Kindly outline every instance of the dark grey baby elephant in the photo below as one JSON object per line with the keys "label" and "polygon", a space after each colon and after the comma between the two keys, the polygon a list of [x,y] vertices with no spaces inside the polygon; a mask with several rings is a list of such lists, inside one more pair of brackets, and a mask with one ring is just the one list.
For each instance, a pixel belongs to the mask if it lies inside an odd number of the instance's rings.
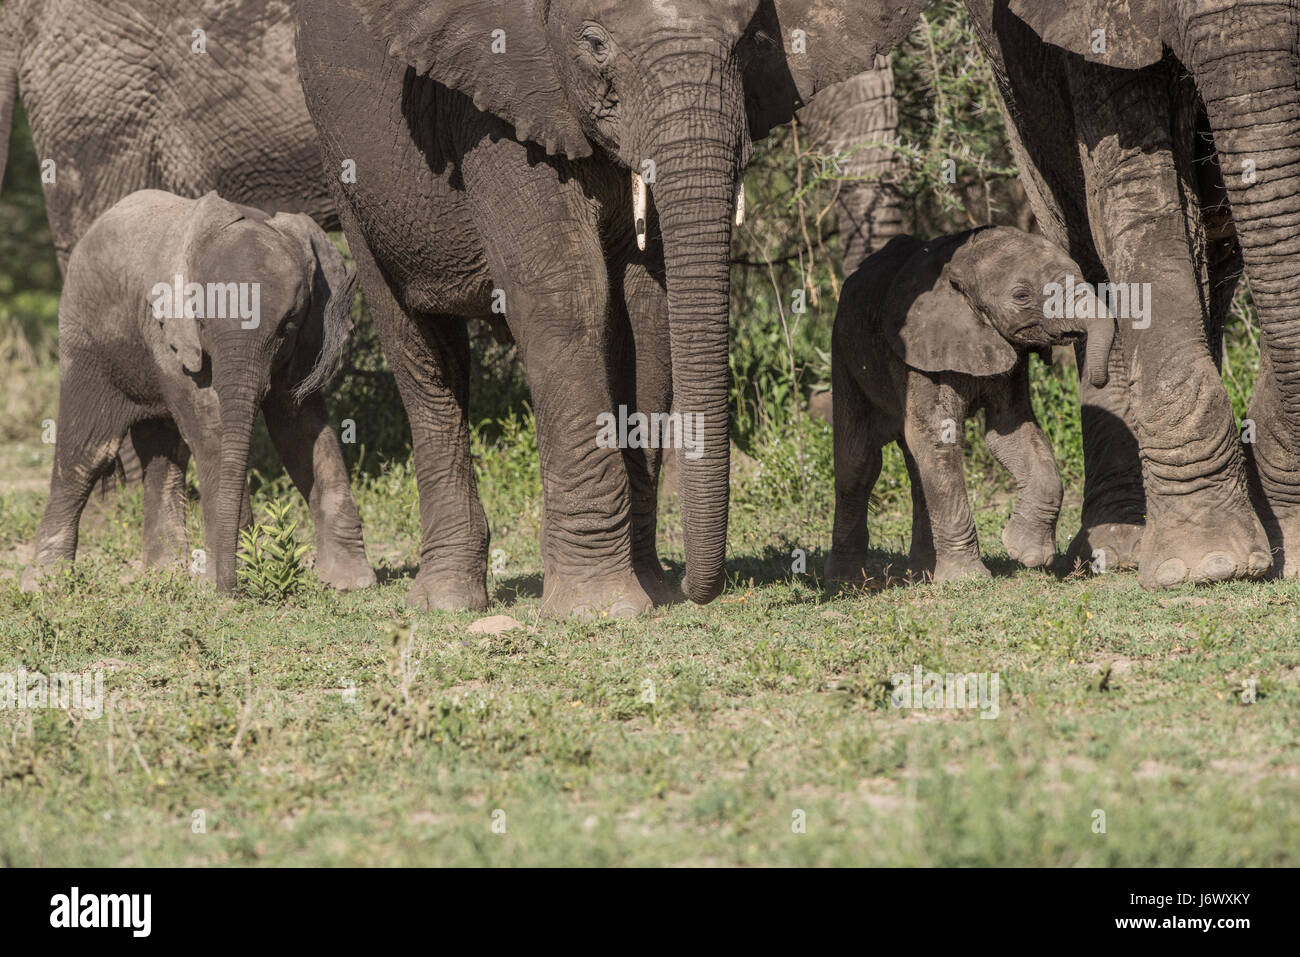
{"label": "dark grey baby elephant", "polygon": [[259,407],[287,471],[310,505],[316,531],[317,575],[338,588],[361,588],[376,582],[363,547],[361,524],[342,457],[319,390],[347,340],[356,279],[325,233],[306,215],[274,214],[227,202],[212,192],[198,201],[150,190],[130,194],[98,218],[72,251],[60,306],[60,400],[50,497],[38,531],[34,564],[23,578],[30,589],[48,566],[75,557],[80,516],[94,482],[112,465],[123,437],[129,432],[144,469],[144,561],[149,566],[185,555],[184,474],[191,448],[196,457],[206,539],[206,574],[223,591],[234,588],[238,531],[250,521],[247,474],[250,441]]}
{"label": "dark grey baby elephant", "polygon": [[846,281],[833,330],[833,411],[836,500],[832,552],[825,571],[830,580],[859,581],[867,574],[867,506],[882,465],[881,448],[892,440],[901,445],[910,477],[913,502],[912,569],[937,580],[990,575],[981,558],[963,475],[963,422],[979,409],[985,410],[986,443],[1018,485],[1017,502],[1001,537],[1010,555],[1029,567],[1045,565],[1053,557],[1062,486],[1049,443],[1034,418],[1029,393],[1027,353],[1087,336],[1086,375],[1099,388],[1107,381],[1107,359],[1114,337],[1114,320],[1069,256],[1046,240],[1011,228],[981,228],[928,241],[899,236],[870,258]]}

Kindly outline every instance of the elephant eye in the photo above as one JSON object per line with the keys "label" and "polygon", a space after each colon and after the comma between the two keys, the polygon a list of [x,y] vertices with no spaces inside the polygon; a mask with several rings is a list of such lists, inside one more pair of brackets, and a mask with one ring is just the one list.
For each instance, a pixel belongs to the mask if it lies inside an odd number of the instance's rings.
{"label": "elephant eye", "polygon": [[597,61],[602,63],[608,59],[610,51],[607,43],[604,37],[593,30],[588,29],[581,37],[581,41],[586,44],[591,54]]}
{"label": "elephant eye", "polygon": [[1017,303],[1023,305],[1029,305],[1033,300],[1033,295],[1031,291],[1024,287],[1019,287],[1013,295],[1013,300]]}

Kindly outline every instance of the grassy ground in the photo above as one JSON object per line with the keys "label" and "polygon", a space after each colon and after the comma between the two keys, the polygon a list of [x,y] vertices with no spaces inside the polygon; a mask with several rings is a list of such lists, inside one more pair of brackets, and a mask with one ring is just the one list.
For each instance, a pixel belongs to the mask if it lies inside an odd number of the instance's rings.
{"label": "grassy ground", "polygon": [[[1135,865],[1292,864],[1300,863],[1300,624],[1300,583],[1240,584],[1167,594],[1144,594],[1130,573],[1064,580],[1015,568],[997,543],[1010,503],[983,474],[973,474],[981,538],[996,576],[992,582],[830,595],[815,582],[828,542],[823,428],[806,425],[797,444],[812,465],[782,465],[800,452],[770,448],[736,478],[730,567],[737,578],[714,605],[673,607],[648,620],[589,623],[539,621],[538,496],[527,431],[481,448],[482,484],[506,571],[493,578],[493,600],[526,627],[496,636],[470,633],[471,615],[408,614],[402,604],[417,546],[414,481],[406,467],[390,467],[358,488],[372,558],[386,580],[370,592],[339,596],[312,585],[280,606],[215,596],[180,573],[139,571],[139,492],[96,497],[86,512],[79,563],[34,597],[16,588],[45,496],[50,449],[36,439],[6,443],[0,453],[0,670],[104,671],[109,705],[98,721],[56,710],[0,712],[0,864],[624,864]],[[998,672],[999,717],[984,721],[977,711],[895,709],[889,680],[916,667],[939,672]],[[873,526],[885,560],[902,566],[908,525],[904,490],[884,488]],[[666,557],[681,570],[675,509],[664,513]],[[301,502],[279,480],[262,485],[257,498]],[[793,548],[808,550],[808,576],[791,575]],[[1062,543],[1077,525],[1077,505],[1062,518]],[[31,393],[52,403],[48,370]]]}

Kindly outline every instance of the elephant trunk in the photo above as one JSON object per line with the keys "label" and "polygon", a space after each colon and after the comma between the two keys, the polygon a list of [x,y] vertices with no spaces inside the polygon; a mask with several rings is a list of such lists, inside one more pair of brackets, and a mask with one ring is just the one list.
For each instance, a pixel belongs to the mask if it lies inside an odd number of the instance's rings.
{"label": "elephant trunk", "polygon": [[1280,386],[1280,395],[1292,441],[1300,445],[1300,95],[1296,88],[1298,16],[1294,2],[1254,3],[1246,7],[1222,2],[1200,5],[1188,25],[1182,57],[1196,79],[1214,135],[1245,266],[1260,319],[1263,347]]}
{"label": "elephant trunk", "polygon": [[1046,322],[1050,334],[1057,344],[1081,334],[1086,336],[1085,350],[1083,355],[1085,371],[1091,384],[1097,388],[1104,388],[1109,380],[1109,359],[1116,334],[1115,320],[1106,300],[1089,292],[1092,299],[1091,308],[1078,310],[1092,317],[1063,318]]}
{"label": "elephant trunk", "polygon": [[693,439],[679,456],[679,482],[684,531],[686,567],[682,588],[687,597],[702,605],[719,595],[725,584],[725,555],[730,483],[729,382],[728,360],[731,238],[740,195],[738,187],[747,142],[739,76],[734,67],[720,66],[710,74],[722,89],[693,90],[685,107],[676,96],[665,97],[664,113],[651,128],[668,131],[657,138],[657,183],[651,187],[663,235],[675,408],[682,416],[684,435]]}
{"label": "elephant trunk", "polygon": [[1087,322],[1084,329],[1087,339],[1085,354],[1085,363],[1091,385],[1098,389],[1106,387],[1109,380],[1109,360],[1116,332],[1115,321],[1103,305],[1099,304],[1099,311],[1096,318]]}
{"label": "elephant trunk", "polygon": [[[215,527],[206,530],[206,542],[210,565],[210,578],[221,591],[233,591],[236,583],[236,561],[247,483],[249,450],[260,399],[255,382],[241,381],[216,386],[221,412],[221,457],[218,473],[219,486],[216,492]],[[210,494],[208,489],[200,489],[202,495]]]}

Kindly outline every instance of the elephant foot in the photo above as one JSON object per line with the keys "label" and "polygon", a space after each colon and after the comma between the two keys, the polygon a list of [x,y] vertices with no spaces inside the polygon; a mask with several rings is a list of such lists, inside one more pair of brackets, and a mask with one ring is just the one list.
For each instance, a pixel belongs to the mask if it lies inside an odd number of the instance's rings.
{"label": "elephant foot", "polygon": [[1067,567],[1073,570],[1076,566],[1089,567],[1099,573],[1107,571],[1130,570],[1138,567],[1139,549],[1145,529],[1144,523],[1099,521],[1093,522],[1086,521],[1073,538],[1066,555]]}
{"label": "elephant foot", "polygon": [[1010,557],[1026,567],[1033,568],[1045,566],[1051,562],[1055,555],[1055,546],[1054,529],[1032,524],[1014,515],[1002,531],[1002,541]]}
{"label": "elephant foot", "polygon": [[823,573],[825,578],[829,582],[860,585],[879,577],[869,566],[866,552],[858,553],[844,552],[833,550],[826,560]]}
{"label": "elephant foot", "polygon": [[428,573],[421,570],[407,593],[406,606],[413,609],[428,611],[483,611],[489,606],[484,579],[470,580]]}
{"label": "elephant foot", "polygon": [[318,557],[315,570],[318,578],[335,589],[342,591],[360,590],[376,584],[377,577],[363,554],[359,556],[350,555]]}
{"label": "elephant foot", "polygon": [[1262,376],[1247,414],[1247,421],[1254,422],[1256,430],[1255,441],[1245,445],[1248,481],[1252,504],[1263,525],[1274,560],[1274,575],[1284,578],[1300,577],[1300,453],[1293,451],[1294,444],[1283,439],[1286,432],[1285,418],[1277,411],[1276,386]]}
{"label": "elephant foot", "polygon": [[1178,503],[1179,507],[1156,511],[1149,519],[1140,547],[1139,582],[1146,589],[1170,588],[1186,583],[1206,583],[1241,578],[1261,578],[1274,565],[1262,524],[1245,501],[1235,506],[1222,505],[1195,511],[1186,503]]}
{"label": "elephant foot", "polygon": [[963,556],[954,556],[946,558],[939,558],[930,577],[933,581],[938,583],[983,578],[991,578],[991,572],[978,556],[969,557]]}
{"label": "elephant foot", "polygon": [[50,566],[31,565],[25,569],[20,582],[20,590],[24,593],[34,593],[39,591],[41,587],[41,581],[52,571]]}
{"label": "elephant foot", "polygon": [[571,617],[595,619],[606,618],[631,618],[652,611],[655,602],[634,573],[611,579],[589,579],[570,574],[552,573],[545,577],[542,611],[545,616],[557,618]]}
{"label": "elephant foot", "polygon": [[1270,506],[1263,520],[1265,530],[1274,560],[1274,573],[1276,577],[1287,578],[1300,578],[1300,506]]}
{"label": "elephant foot", "polygon": [[638,559],[634,564],[636,579],[656,607],[672,604],[677,599],[667,581],[666,575],[657,555],[651,557]]}

